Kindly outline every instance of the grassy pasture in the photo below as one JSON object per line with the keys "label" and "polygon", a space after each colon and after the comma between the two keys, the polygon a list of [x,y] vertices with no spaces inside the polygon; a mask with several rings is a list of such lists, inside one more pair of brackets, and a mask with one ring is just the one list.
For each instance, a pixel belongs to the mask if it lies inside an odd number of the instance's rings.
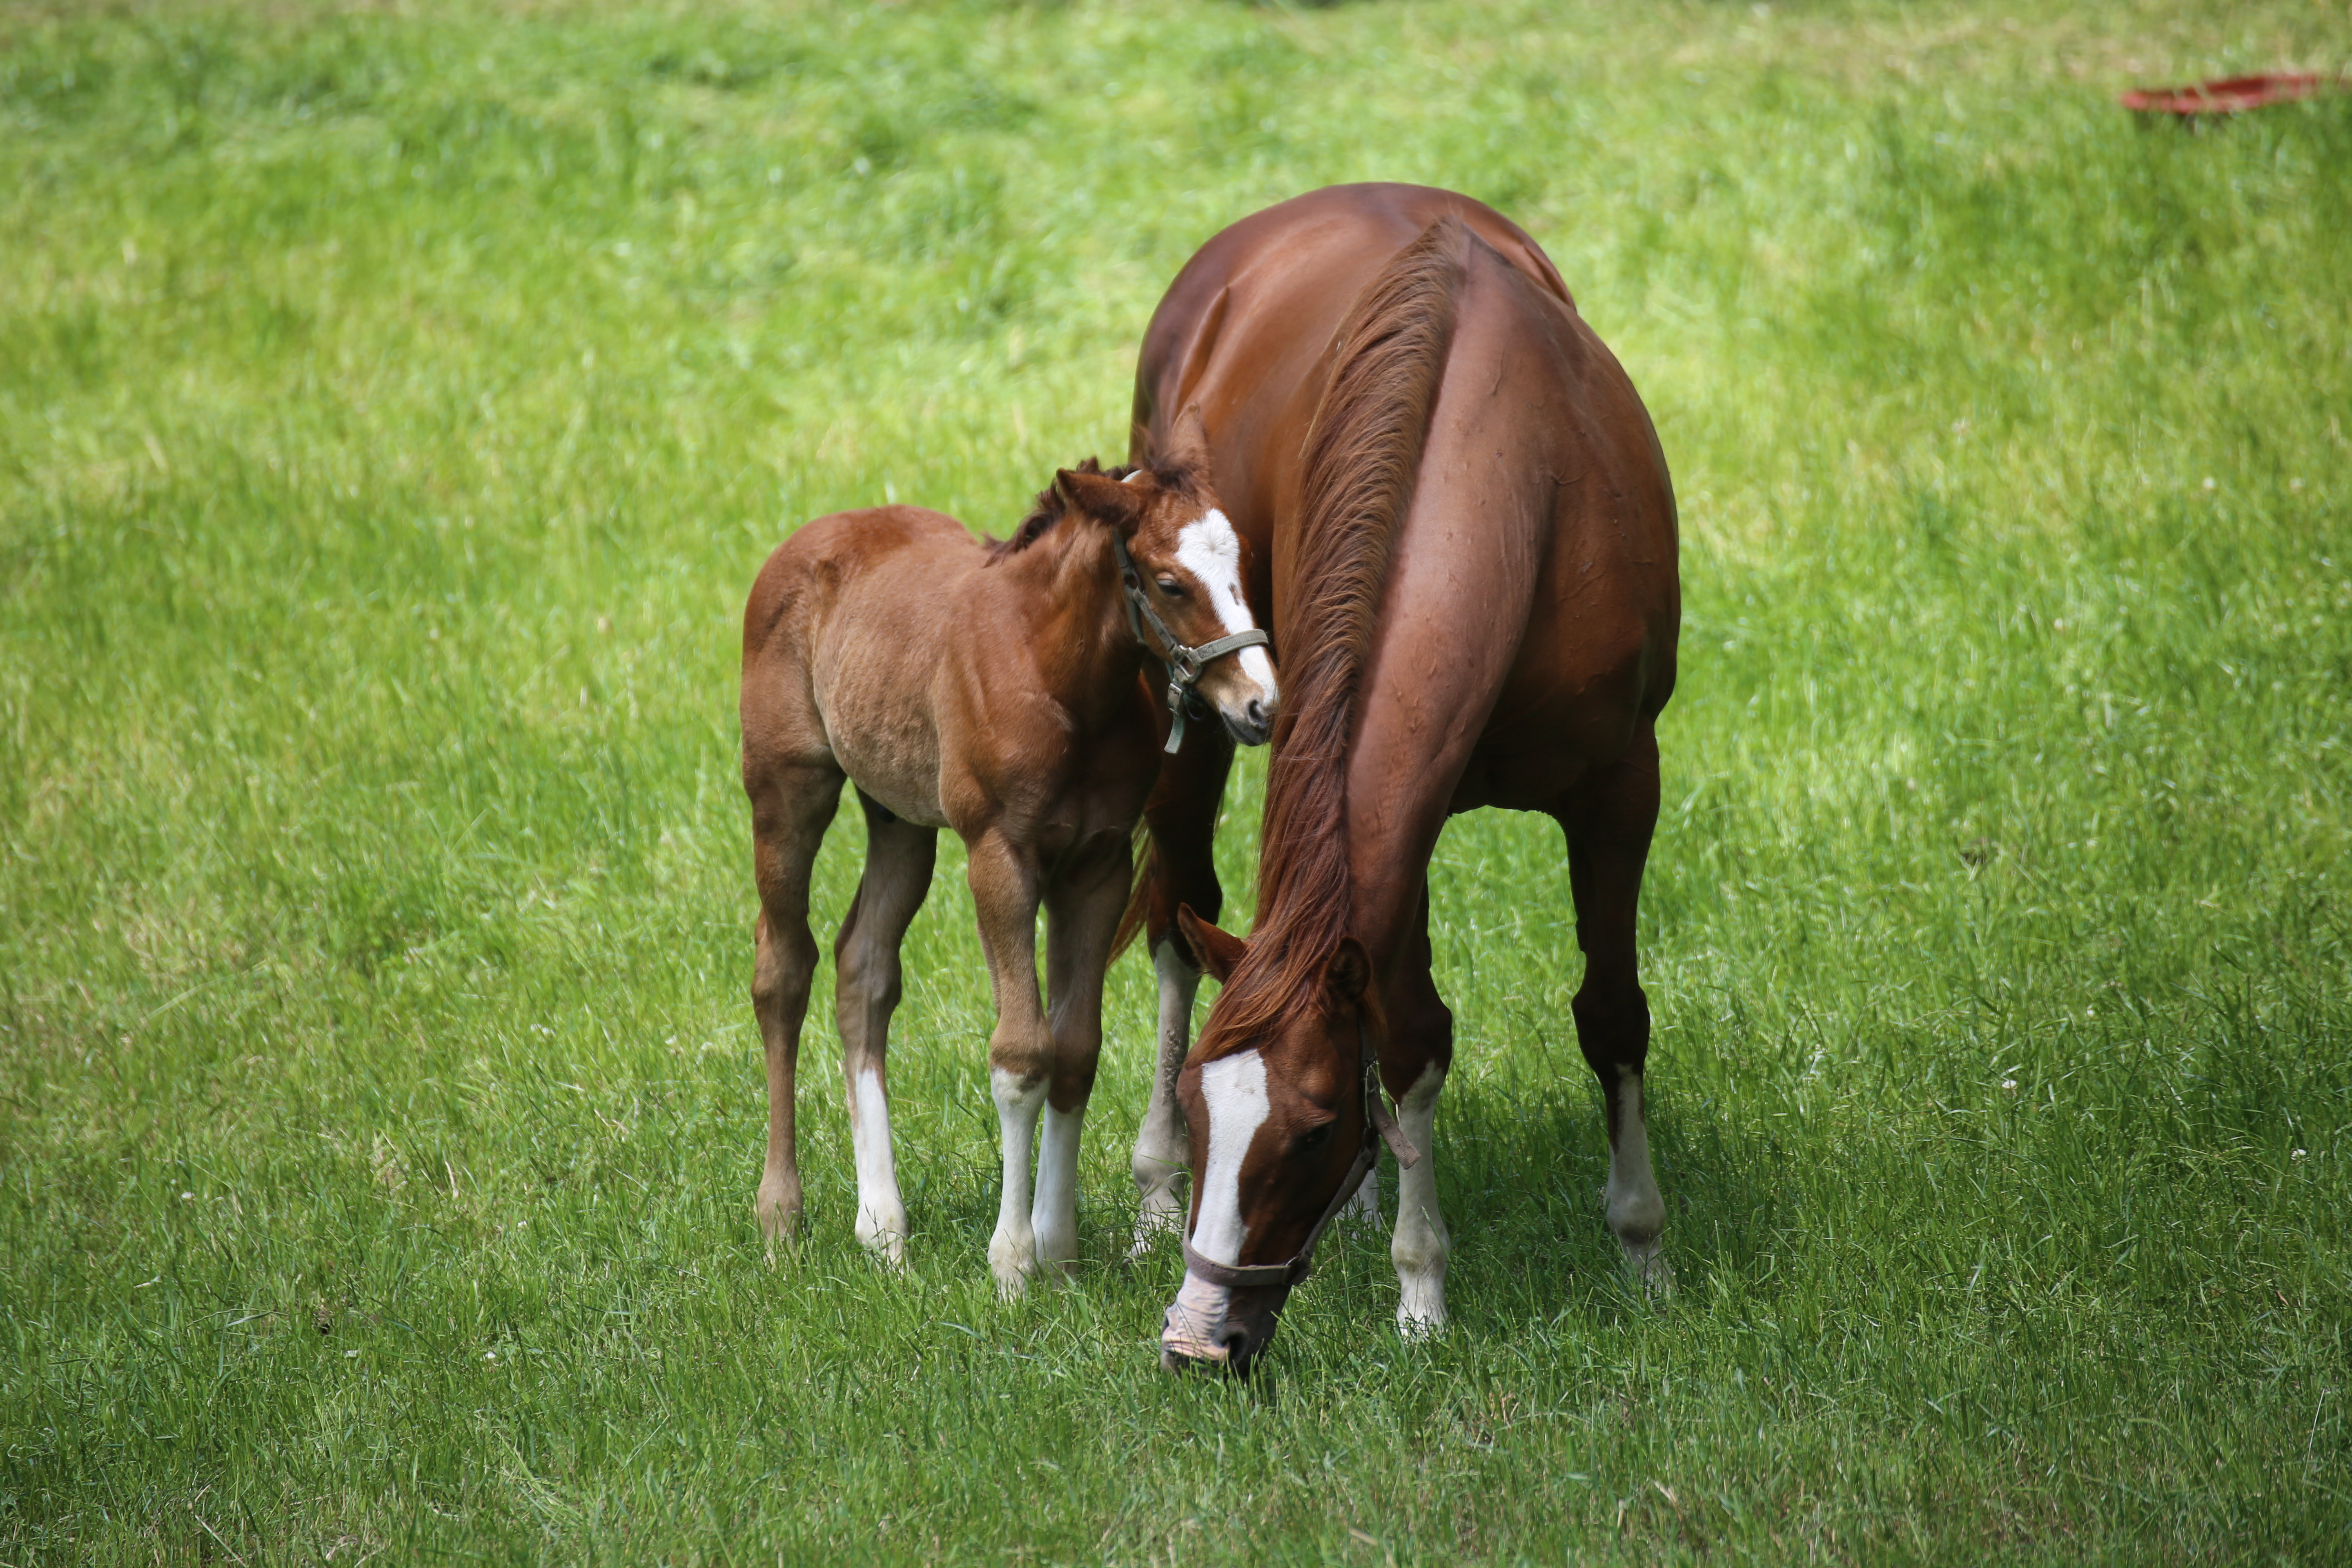
{"label": "grassy pasture", "polygon": [[[2276,110],[2199,136],[2136,127],[2111,101],[2122,85],[2347,58],[2342,5],[2048,6],[1443,4],[800,6],[10,5],[0,9],[0,1563],[404,1561],[2346,1562],[2352,1491],[2352,98]],[[1133,345],[1165,279],[1223,221],[1304,187],[1372,176],[1455,185],[1532,228],[1651,401],[1685,509],[1685,680],[1664,722],[1667,800],[1644,906],[1656,1140],[1683,1292],[1662,1310],[1628,1298],[1597,1214],[1604,1142],[1566,1012],[1580,970],[1549,826],[1489,815],[1454,825],[1437,856],[1438,959],[1462,1044],[1436,1155],[1457,1246],[1447,1336],[1402,1343],[1382,1241],[1346,1237],[1293,1304],[1265,1377],[1246,1389],[1163,1377],[1149,1345],[1176,1263],[1118,1264],[1150,1013],[1146,965],[1118,967],[1082,1203],[1084,1279],[1000,1305],[982,1256],[994,1210],[985,985],[953,846],[915,931],[894,1072],[912,1265],[891,1279],[858,1253],[824,978],[803,1058],[806,1240],[771,1258],[751,1223],[763,1106],[751,1015],[747,816],[732,773],[735,620],[752,571],[792,521],[895,496],[1003,530],[1056,463],[1120,448]],[[1234,788],[1223,853],[1244,924],[1259,766]],[[819,930],[846,908],[859,859],[853,810],[820,868]]]}

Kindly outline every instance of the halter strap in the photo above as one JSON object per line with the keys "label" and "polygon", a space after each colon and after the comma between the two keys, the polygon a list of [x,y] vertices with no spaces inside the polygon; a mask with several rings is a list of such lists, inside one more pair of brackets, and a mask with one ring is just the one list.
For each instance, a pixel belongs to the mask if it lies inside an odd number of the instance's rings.
{"label": "halter strap", "polygon": [[1296,1256],[1285,1264],[1244,1266],[1225,1264],[1203,1257],[1186,1237],[1181,1250],[1188,1269],[1208,1283],[1228,1289],[1294,1286],[1311,1274],[1313,1255],[1325,1230],[1374,1168],[1380,1143],[1385,1141],[1401,1168],[1410,1169],[1421,1156],[1399,1127],[1378,1079],[1378,1063],[1365,1027],[1360,1018],[1359,1039],[1366,1115],[1364,1137],[1351,1166]]}
{"label": "halter strap", "polygon": [[[1120,573],[1130,628],[1139,645],[1163,660],[1169,671],[1167,700],[1173,721],[1164,751],[1171,755],[1179,750],[1185,731],[1187,711],[1197,703],[1196,683],[1209,662],[1248,647],[1271,646],[1270,635],[1255,626],[1194,647],[1181,643],[1156,611],[1143,587],[1141,576],[1121,534],[1113,531],[1112,540]],[[1144,630],[1147,622],[1160,645],[1155,648]],[[1204,710],[1196,716],[1206,719]]]}

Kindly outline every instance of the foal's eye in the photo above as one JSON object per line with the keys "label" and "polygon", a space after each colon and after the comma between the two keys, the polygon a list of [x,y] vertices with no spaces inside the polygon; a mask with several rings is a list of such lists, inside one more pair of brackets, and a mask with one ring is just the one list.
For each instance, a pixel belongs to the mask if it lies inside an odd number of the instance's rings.
{"label": "foal's eye", "polygon": [[1295,1141],[1295,1148],[1301,1152],[1307,1152],[1321,1148],[1329,1141],[1333,1131],[1333,1124],[1328,1122],[1301,1133]]}
{"label": "foal's eye", "polygon": [[1181,583],[1171,577],[1160,576],[1156,579],[1155,584],[1163,595],[1171,599],[1181,599],[1186,596],[1185,590]]}

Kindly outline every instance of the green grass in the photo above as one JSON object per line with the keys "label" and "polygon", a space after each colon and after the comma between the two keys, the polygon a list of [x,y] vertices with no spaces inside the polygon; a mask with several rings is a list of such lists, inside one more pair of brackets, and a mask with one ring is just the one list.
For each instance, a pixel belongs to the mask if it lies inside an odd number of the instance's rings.
{"label": "green grass", "polygon": [[[2342,10],[2274,0],[2215,8],[1367,4],[1294,12],[1222,4],[483,9],[426,1],[375,8],[13,5],[0,26],[0,1562],[608,1561],[2344,1563],[2352,1529],[2352,98],[2284,108],[2199,135],[2137,128],[2111,100],[2122,85],[2346,58]],[[1290,1310],[1265,1377],[1244,1388],[1161,1375],[1150,1342],[1176,1263],[1118,1264],[1150,1006],[1145,965],[1121,963],[1087,1153],[1082,1282],[1000,1306],[983,1262],[995,1184],[982,973],[953,849],[915,931],[893,1075],[914,1241],[904,1279],[859,1254],[828,1008],[810,1019],[803,1125],[813,1225],[772,1259],[751,1223],[763,1108],[751,1014],[748,816],[732,773],[735,619],[753,570],[792,521],[894,495],[1002,531],[1055,463],[1121,449],[1133,344],[1166,279],[1223,222],[1320,182],[1425,179],[1497,202],[1537,233],[1652,404],[1685,508],[1685,678],[1663,726],[1668,795],[1644,905],[1656,1140],[1683,1293],[1660,1311],[1628,1297],[1597,1212],[1604,1142],[1565,1005],[1580,974],[1549,825],[1491,815],[1455,823],[1437,855],[1438,961],[1462,1044],[1435,1156],[1457,1244],[1448,1335],[1403,1344],[1382,1244],[1346,1239]],[[1237,784],[1222,850],[1244,923],[1261,763]],[[845,817],[819,868],[820,926],[838,921],[859,856]]]}

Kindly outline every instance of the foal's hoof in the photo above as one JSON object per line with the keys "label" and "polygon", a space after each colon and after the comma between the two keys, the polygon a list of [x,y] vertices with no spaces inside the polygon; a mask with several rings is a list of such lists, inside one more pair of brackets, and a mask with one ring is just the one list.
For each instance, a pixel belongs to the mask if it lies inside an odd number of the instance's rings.
{"label": "foal's hoof", "polygon": [[857,1239],[874,1259],[894,1272],[903,1272],[905,1267],[907,1222],[902,1211],[895,1216],[861,1214],[856,1226]]}
{"label": "foal's hoof", "polygon": [[1010,1301],[1024,1293],[1030,1277],[1037,1268],[1034,1241],[1033,1237],[1000,1236],[992,1240],[989,1251],[991,1270],[996,1281],[1000,1299]]}
{"label": "foal's hoof", "polygon": [[802,1206],[796,1197],[788,1201],[776,1196],[763,1187],[755,1204],[755,1213],[762,1237],[770,1243],[791,1242],[796,1238],[802,1214]]}

